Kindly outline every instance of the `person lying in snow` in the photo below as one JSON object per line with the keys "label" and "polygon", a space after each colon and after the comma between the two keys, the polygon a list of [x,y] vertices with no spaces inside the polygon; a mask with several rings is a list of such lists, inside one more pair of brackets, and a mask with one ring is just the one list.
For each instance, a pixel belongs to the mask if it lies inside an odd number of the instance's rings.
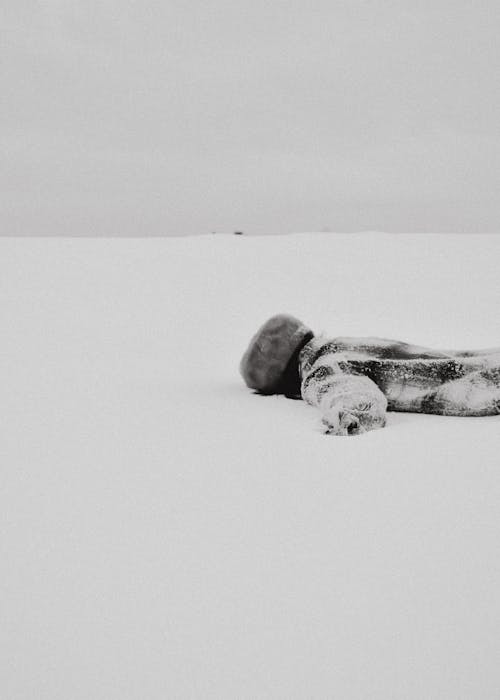
{"label": "person lying in snow", "polygon": [[482,416],[500,414],[500,348],[480,351],[438,351],[387,339],[338,337],[331,339],[318,336],[293,316],[280,314],[269,319],[255,334],[241,360],[240,371],[247,386],[263,394],[284,394],[290,398],[301,398],[320,409],[324,433],[338,435],[355,435],[386,426],[386,410],[458,416]]}

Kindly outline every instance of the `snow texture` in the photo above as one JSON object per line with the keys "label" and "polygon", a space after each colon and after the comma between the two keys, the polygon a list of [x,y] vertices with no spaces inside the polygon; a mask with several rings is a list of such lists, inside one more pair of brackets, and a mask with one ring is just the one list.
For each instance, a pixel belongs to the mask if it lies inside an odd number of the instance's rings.
{"label": "snow texture", "polygon": [[7,700],[248,699],[498,699],[500,692],[498,653],[500,634],[500,417],[465,418],[389,412],[386,427],[351,439],[330,439],[323,434],[314,407],[279,396],[262,397],[247,390],[238,373],[238,362],[255,328],[275,312],[290,312],[327,335],[394,337],[431,347],[494,347],[500,344],[500,236],[336,235],[309,234],[283,237],[214,236],[156,240],[0,240],[1,532],[1,697]]}

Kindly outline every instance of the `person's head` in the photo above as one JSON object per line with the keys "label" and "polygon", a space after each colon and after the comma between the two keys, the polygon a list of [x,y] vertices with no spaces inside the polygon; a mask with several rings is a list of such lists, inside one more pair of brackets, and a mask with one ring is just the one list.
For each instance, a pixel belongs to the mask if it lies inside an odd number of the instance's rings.
{"label": "person's head", "polygon": [[303,346],[314,337],[313,332],[293,316],[285,314],[279,314],[272,317],[262,325],[252,339],[240,362],[240,372],[247,386],[263,394],[285,394],[289,396],[300,396],[300,378],[298,364],[298,356]]}

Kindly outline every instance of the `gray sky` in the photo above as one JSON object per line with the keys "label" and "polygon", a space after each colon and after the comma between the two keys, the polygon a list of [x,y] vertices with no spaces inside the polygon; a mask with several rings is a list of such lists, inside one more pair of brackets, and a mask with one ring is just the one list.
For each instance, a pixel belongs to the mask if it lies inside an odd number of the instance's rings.
{"label": "gray sky", "polygon": [[500,46],[500,5],[499,0],[398,2],[239,0],[141,2],[100,0],[5,0],[2,11],[2,170],[1,233],[17,235],[179,235],[240,230],[258,234],[313,230],[466,231],[500,231]]}

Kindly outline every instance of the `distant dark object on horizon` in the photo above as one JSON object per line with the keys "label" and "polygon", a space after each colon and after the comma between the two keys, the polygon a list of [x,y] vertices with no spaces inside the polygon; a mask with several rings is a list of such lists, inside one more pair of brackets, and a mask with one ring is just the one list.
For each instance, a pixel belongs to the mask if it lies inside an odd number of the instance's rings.
{"label": "distant dark object on horizon", "polygon": [[243,232],[241,231],[236,231],[235,230],[234,235],[243,235]]}

